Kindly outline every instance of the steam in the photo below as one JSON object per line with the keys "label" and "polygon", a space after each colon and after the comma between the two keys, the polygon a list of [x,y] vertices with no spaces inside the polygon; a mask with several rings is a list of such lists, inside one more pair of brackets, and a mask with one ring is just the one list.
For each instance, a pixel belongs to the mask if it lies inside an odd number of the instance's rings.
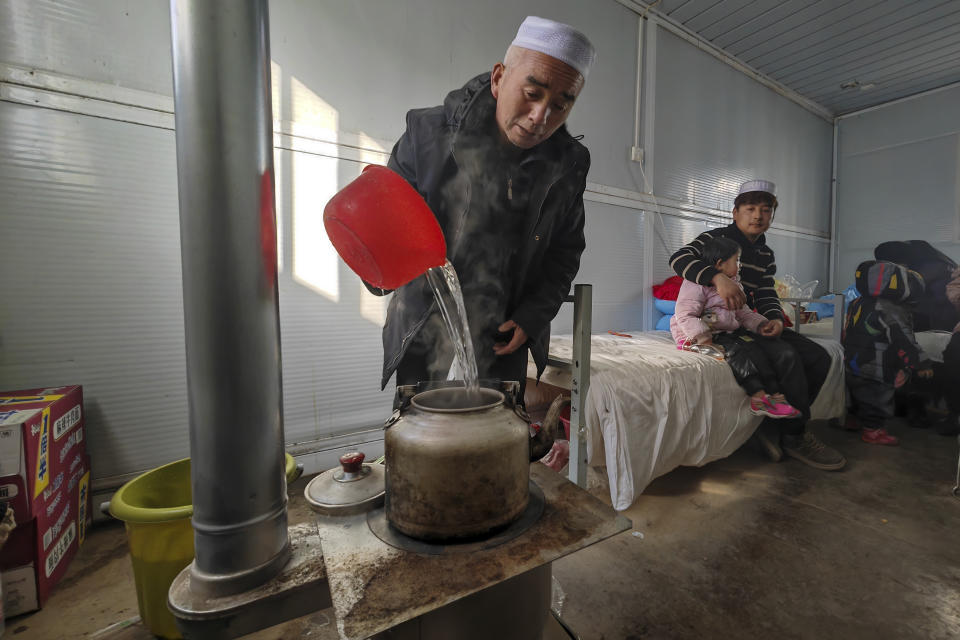
{"label": "steam", "polygon": [[[497,358],[493,351],[495,333],[500,325],[509,319],[509,300],[520,237],[528,222],[527,204],[529,195],[522,185],[516,157],[507,156],[499,147],[492,111],[488,120],[493,131],[462,132],[456,146],[456,161],[460,170],[459,175],[444,186],[441,196],[444,207],[450,217],[447,227],[448,257],[459,275],[480,378],[487,377]],[[432,377],[437,370],[445,378],[453,358],[452,348],[439,319],[431,315],[430,333],[423,336],[438,346],[430,363]]]}

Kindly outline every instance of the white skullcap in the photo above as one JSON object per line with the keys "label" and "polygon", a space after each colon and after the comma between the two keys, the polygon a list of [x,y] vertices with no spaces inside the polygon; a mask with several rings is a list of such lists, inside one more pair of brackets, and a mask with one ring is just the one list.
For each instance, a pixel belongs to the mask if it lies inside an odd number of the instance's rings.
{"label": "white skullcap", "polygon": [[577,71],[586,79],[589,71],[596,59],[596,53],[594,47],[583,33],[566,24],[534,16],[528,16],[519,27],[517,34],[511,45],[540,52],[550,56],[565,63]]}
{"label": "white skullcap", "polygon": [[773,182],[764,180],[752,180],[743,183],[740,187],[738,194],[739,195],[749,192],[760,191],[770,193],[771,195],[775,195],[775,185]]}

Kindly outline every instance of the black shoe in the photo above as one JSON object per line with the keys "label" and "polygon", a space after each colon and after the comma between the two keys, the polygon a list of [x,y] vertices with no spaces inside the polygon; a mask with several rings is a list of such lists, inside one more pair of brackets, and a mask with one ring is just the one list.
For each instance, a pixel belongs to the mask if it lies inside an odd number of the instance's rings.
{"label": "black shoe", "polygon": [[952,436],[960,434],[960,417],[956,414],[950,414],[933,424],[935,430],[941,435],[948,436]]}
{"label": "black shoe", "polygon": [[846,460],[842,454],[822,442],[810,431],[806,431],[802,434],[798,435],[782,434],[781,439],[781,444],[783,451],[786,455],[801,461],[812,467],[823,470],[834,471],[842,469],[846,464]]}

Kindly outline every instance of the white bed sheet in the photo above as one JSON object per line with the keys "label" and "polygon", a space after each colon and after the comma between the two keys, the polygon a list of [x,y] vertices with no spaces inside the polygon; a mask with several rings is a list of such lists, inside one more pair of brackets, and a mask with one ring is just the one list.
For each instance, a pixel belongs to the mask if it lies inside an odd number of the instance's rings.
{"label": "white bed sheet", "polygon": [[[606,464],[613,508],[626,510],[653,479],[681,465],[699,466],[729,455],[747,440],[761,420],[750,413],[746,394],[736,382],[727,364],[706,356],[677,350],[669,332],[626,332],[631,338],[609,335],[593,335],[591,343],[591,371],[586,413],[588,463],[594,466]],[[833,340],[813,338],[828,350],[833,360],[828,377],[812,409],[813,418],[843,417],[845,408],[841,346]],[[572,336],[551,336],[550,355],[568,361],[572,352]],[[570,371],[548,366],[541,380],[566,388],[570,387]]]}

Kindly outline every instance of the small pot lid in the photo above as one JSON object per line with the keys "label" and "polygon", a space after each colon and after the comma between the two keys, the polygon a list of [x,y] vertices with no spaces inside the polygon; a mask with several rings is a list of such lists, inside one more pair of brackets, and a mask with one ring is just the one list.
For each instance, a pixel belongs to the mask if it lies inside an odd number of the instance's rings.
{"label": "small pot lid", "polygon": [[305,490],[305,496],[312,509],[319,514],[330,516],[344,516],[369,511],[383,504],[385,492],[385,467],[379,464],[362,464],[366,456],[361,452],[351,452],[340,457],[340,467],[326,471],[311,480]]}

